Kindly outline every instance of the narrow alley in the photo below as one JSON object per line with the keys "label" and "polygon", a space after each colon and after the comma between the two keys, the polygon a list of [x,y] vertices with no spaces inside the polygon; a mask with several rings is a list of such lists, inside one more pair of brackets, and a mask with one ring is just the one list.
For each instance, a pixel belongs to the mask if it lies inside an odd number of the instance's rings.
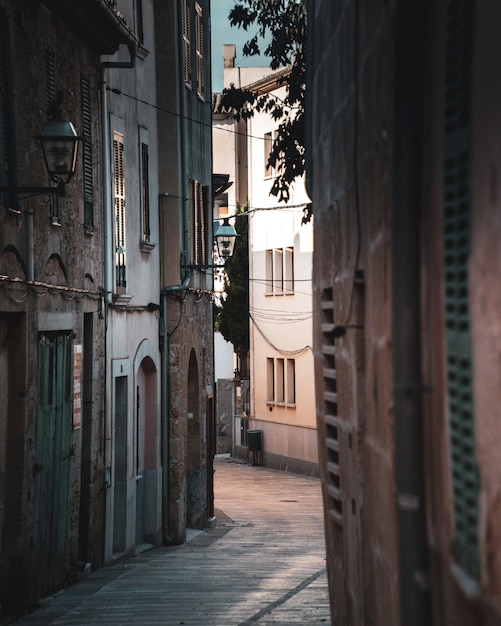
{"label": "narrow alley", "polygon": [[20,625],[79,625],[104,624],[108,626],[128,624],[151,625],[232,626],[281,624],[330,625],[320,484],[319,479],[234,462],[225,456],[215,461],[215,494],[216,520],[212,529],[202,532],[190,531],[187,543],[180,546],[158,548],[96,571],[88,578],[51,598],[43,600],[37,610],[16,623]]}

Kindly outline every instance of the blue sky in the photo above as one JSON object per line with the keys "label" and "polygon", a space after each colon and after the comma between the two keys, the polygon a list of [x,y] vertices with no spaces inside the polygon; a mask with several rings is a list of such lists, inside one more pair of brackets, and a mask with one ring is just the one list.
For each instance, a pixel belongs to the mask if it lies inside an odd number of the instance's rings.
{"label": "blue sky", "polygon": [[256,30],[252,31],[245,31],[239,28],[231,26],[228,19],[228,15],[231,9],[238,0],[212,0],[211,5],[211,31],[212,47],[212,88],[213,92],[222,91],[223,85],[223,71],[222,48],[223,44],[236,44],[236,65],[241,67],[252,66],[268,66],[269,64],[265,57],[244,57],[242,54],[242,45],[255,34]]}

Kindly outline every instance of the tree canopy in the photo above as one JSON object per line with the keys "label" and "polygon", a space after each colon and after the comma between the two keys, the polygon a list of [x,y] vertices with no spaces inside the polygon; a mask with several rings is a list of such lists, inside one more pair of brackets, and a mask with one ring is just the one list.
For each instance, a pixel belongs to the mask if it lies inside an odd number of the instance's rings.
{"label": "tree canopy", "polygon": [[275,69],[287,66],[290,71],[280,75],[279,82],[284,85],[286,92],[285,99],[279,99],[272,93],[260,94],[245,88],[238,88],[233,85],[223,91],[223,104],[229,109],[236,119],[249,119],[255,112],[266,112],[279,124],[267,165],[278,172],[270,192],[284,202],[289,200],[291,183],[304,173],[305,118],[304,114],[305,90],[306,0],[239,0],[229,14],[230,23],[247,31],[252,27],[257,27],[257,32],[244,44],[243,51],[244,56],[260,55],[261,51],[259,44],[260,39],[267,42],[263,53],[270,58],[270,68]]}

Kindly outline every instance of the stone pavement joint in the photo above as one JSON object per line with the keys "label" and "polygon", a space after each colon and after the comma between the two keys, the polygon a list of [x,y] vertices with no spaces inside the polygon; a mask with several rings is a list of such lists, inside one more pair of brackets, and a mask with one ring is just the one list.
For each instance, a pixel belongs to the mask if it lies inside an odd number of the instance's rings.
{"label": "stone pavement joint", "polygon": [[304,589],[321,576],[326,574],[326,568],[323,568],[309,577],[295,588],[286,593],[283,597],[270,604],[269,606],[263,609],[250,618],[245,621],[240,623],[238,626],[246,626],[258,622],[261,617],[270,612],[277,607],[285,603],[289,599]]}

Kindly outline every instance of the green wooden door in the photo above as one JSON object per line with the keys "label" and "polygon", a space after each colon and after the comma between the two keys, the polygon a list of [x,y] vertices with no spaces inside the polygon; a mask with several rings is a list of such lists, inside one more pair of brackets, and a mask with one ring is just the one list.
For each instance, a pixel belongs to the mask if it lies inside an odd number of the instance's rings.
{"label": "green wooden door", "polygon": [[70,442],[72,423],[72,380],[73,344],[71,336],[67,333],[51,333],[41,335],[39,341],[38,372],[38,400],[36,442],[34,520],[34,571],[41,594],[57,587],[64,579],[66,573],[69,481],[69,470],[72,453]]}

